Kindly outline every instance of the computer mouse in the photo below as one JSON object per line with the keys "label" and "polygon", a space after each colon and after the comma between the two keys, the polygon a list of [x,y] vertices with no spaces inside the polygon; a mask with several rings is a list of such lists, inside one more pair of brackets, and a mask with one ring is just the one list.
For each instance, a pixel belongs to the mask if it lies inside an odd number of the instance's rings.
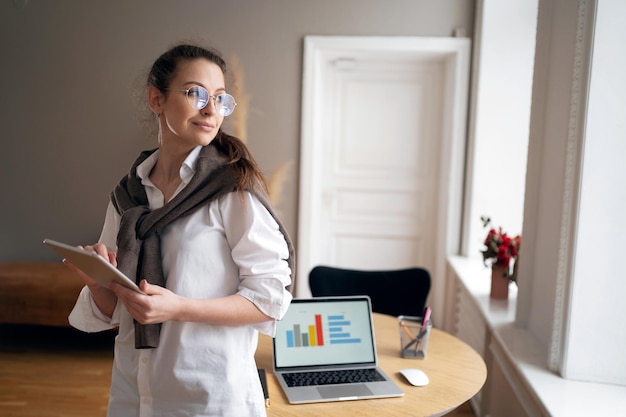
{"label": "computer mouse", "polygon": [[399,373],[403,375],[410,384],[414,386],[424,386],[429,383],[429,379],[427,375],[421,370],[414,368],[406,368],[400,370]]}

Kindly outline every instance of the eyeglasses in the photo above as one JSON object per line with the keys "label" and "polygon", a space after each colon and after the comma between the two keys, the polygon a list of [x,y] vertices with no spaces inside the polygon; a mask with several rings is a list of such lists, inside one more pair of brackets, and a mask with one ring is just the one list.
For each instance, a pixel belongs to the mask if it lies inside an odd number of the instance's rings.
{"label": "eyeglasses", "polygon": [[209,95],[209,92],[204,88],[200,86],[194,86],[188,89],[173,89],[169,88],[165,90],[185,92],[188,104],[193,108],[199,110],[205,108],[208,104],[210,99],[213,98],[217,112],[223,116],[229,116],[234,111],[236,104],[234,97],[226,93],[219,94],[215,96]]}

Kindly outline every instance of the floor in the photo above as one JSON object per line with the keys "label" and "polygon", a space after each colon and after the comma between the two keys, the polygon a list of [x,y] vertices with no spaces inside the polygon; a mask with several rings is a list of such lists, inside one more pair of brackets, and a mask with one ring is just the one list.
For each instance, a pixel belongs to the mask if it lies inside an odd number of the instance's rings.
{"label": "floor", "polygon": [[0,416],[13,417],[77,417],[81,416],[104,417],[106,413],[112,358],[113,335],[109,333],[95,334],[85,334],[69,328],[53,328],[37,326],[22,326],[0,325]]}
{"label": "floor", "polygon": [[[11,417],[104,417],[106,414],[112,357],[113,333],[86,334],[70,328],[54,328],[35,326],[0,325],[0,416]],[[468,402],[447,416],[455,417],[475,417]]]}

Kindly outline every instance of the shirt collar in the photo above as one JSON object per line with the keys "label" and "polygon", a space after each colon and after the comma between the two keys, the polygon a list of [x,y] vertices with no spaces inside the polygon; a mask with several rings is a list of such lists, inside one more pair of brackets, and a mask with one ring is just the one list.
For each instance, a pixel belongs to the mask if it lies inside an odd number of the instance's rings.
{"label": "shirt collar", "polygon": [[[195,169],[198,157],[203,146],[199,145],[192,150],[183,162],[179,172],[180,177],[183,183],[188,184],[195,173]],[[159,150],[157,150],[137,166],[137,175],[141,180],[143,185],[153,185],[149,179],[149,176],[158,159]]]}

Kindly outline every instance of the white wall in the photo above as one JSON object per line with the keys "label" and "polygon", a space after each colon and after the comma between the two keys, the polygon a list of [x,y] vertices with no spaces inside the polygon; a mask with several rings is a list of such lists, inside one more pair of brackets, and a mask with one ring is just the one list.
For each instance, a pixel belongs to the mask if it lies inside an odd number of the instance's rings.
{"label": "white wall", "polygon": [[624,56],[615,52],[623,50],[626,33],[619,19],[626,10],[621,0],[554,0],[540,0],[538,35],[524,219],[524,241],[526,245],[520,269],[516,322],[529,330],[545,354],[548,368],[568,378],[626,385],[626,328],[621,321],[626,315],[626,286],[619,268],[611,260],[621,260],[626,223],[623,215],[626,208],[626,191],[623,168],[626,157],[626,141],[623,116],[626,109],[626,83],[623,76]]}
{"label": "white wall", "polygon": [[577,235],[574,252],[573,283],[570,306],[569,332],[566,337],[567,347],[562,372],[567,378],[615,383],[626,385],[626,361],[623,354],[626,346],[626,326],[621,320],[626,317],[626,281],[621,270],[626,229],[626,175],[623,170],[626,158],[626,78],[623,71],[626,66],[626,54],[614,52],[623,50],[626,39],[626,28],[623,23],[623,18],[626,14],[626,2],[615,0],[600,0],[598,4],[594,41],[583,159]]}
{"label": "white wall", "polygon": [[518,277],[519,293],[516,319],[519,325],[530,328],[541,345],[547,351],[557,344],[553,338],[561,330],[553,331],[555,323],[560,323],[559,313],[555,312],[555,299],[561,307],[564,302],[557,289],[559,273],[563,277],[567,248],[571,239],[569,235],[571,218],[572,178],[575,174],[572,164],[572,152],[568,152],[568,147],[575,147],[581,132],[570,131],[570,123],[576,42],[578,14],[578,2],[559,1],[557,8],[554,2],[541,0],[539,4],[539,10],[531,118],[525,197],[522,258]]}

